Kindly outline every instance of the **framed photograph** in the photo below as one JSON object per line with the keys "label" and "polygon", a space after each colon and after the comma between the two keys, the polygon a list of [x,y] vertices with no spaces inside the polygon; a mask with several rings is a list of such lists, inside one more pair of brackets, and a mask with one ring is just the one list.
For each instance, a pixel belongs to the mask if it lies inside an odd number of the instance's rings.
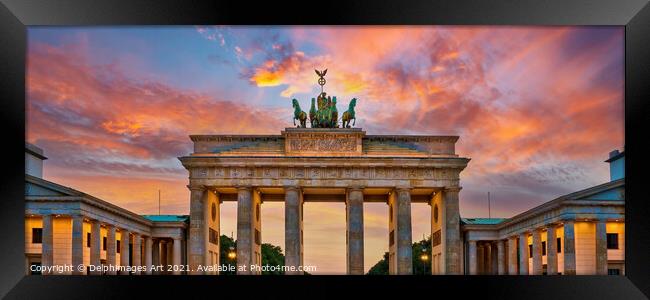
{"label": "framed photograph", "polygon": [[8,148],[3,184],[0,294],[11,299],[37,298],[135,297],[134,290],[149,296],[198,297],[326,297],[362,290],[372,297],[415,291],[422,296],[453,293],[463,297],[513,298],[646,299],[650,294],[648,206],[643,191],[648,149],[644,144],[650,94],[650,9],[647,1],[481,1],[374,3],[255,4],[220,1],[96,1],[1,1],[2,117]]}

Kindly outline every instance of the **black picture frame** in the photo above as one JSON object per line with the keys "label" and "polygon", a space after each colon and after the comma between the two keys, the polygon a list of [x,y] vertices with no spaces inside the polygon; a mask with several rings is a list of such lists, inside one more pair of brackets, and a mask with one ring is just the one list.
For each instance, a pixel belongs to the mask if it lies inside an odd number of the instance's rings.
{"label": "black picture frame", "polygon": [[[56,1],[0,0],[0,119],[4,142],[0,208],[0,295],[12,299],[39,298],[131,298],[141,293],[150,297],[266,297],[275,298],[324,297],[350,290],[363,293],[365,298],[398,294],[408,297],[476,297],[524,299],[642,299],[650,296],[650,209],[644,191],[649,150],[645,128],[650,118],[650,9],[647,0],[466,0],[446,1],[404,0],[385,3],[377,1],[317,1],[290,3],[240,1],[124,0],[101,1],[79,0]],[[26,25],[201,25],[205,24],[332,25],[336,24],[359,25],[363,24],[394,25],[400,24],[477,25],[625,25],[625,85],[626,217],[626,276],[401,276],[383,277],[323,276],[279,277],[139,276],[24,276],[24,165],[21,158],[24,152],[25,126],[25,83]],[[421,292],[421,296],[414,296],[411,292]]]}

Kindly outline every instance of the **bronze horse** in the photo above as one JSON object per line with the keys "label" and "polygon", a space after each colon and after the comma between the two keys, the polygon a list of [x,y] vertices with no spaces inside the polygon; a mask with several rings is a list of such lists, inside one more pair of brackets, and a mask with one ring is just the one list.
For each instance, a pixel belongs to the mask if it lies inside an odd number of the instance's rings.
{"label": "bronze horse", "polygon": [[350,128],[350,121],[354,119],[352,126],[354,126],[356,122],[356,118],[354,108],[356,105],[356,98],[353,98],[350,102],[349,107],[347,111],[343,112],[342,117],[342,127],[345,128]]}
{"label": "bronze horse", "polygon": [[299,120],[300,124],[297,126],[300,128],[306,128],[306,124],[307,114],[303,111],[302,111],[298,102],[296,99],[293,99],[294,116],[293,121],[294,125],[296,125],[295,120]]}

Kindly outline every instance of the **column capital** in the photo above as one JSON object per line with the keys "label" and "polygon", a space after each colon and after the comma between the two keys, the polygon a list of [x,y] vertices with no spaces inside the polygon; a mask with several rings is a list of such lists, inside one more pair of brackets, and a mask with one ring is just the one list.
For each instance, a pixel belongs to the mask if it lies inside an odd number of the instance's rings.
{"label": "column capital", "polygon": [[395,189],[395,191],[400,192],[410,192],[412,188],[409,186],[397,186],[393,189]]}
{"label": "column capital", "polygon": [[250,185],[236,185],[235,187],[238,191],[241,190],[252,190],[252,186]]}
{"label": "column capital", "polygon": [[347,191],[363,191],[364,188],[366,188],[362,185],[351,185],[346,188]]}
{"label": "column capital", "polygon": [[446,186],[443,188],[443,192],[461,192],[459,191],[463,188],[459,186]]}
{"label": "column capital", "polygon": [[290,191],[295,191],[299,192],[301,190],[300,186],[296,185],[287,185],[283,186],[283,187],[285,191],[286,192],[292,190]]}
{"label": "column capital", "polygon": [[187,185],[187,188],[191,191],[205,191],[206,189],[206,187],[202,185]]}

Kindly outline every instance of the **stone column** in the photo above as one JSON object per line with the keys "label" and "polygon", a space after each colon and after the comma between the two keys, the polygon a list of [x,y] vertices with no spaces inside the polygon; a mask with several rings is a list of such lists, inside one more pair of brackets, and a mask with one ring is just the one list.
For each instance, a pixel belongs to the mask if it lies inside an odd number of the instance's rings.
{"label": "stone column", "polygon": [[508,270],[508,274],[511,275],[516,275],[518,274],[517,269],[517,238],[518,237],[514,236],[508,238],[509,246],[508,245],[509,254],[508,263],[509,261]]}
{"label": "stone column", "polygon": [[[93,220],[91,223],[91,236],[90,259],[90,264],[97,267],[101,267],[101,260],[100,256],[101,252],[101,225],[99,221]],[[101,275],[101,269],[91,272],[91,274],[96,275]]]}
{"label": "stone column", "polygon": [[484,250],[485,256],[485,260],[483,264],[485,266],[485,270],[484,274],[488,275],[493,273],[492,272],[492,255],[494,252],[492,248],[492,244],[489,243],[491,242],[485,242],[485,252]]}
{"label": "stone column", "polygon": [[145,265],[147,269],[146,268],[145,274],[150,275],[152,274],[151,267],[153,263],[152,257],[152,253],[153,249],[152,250],[153,243],[152,238],[149,236],[145,236],[144,239],[145,239],[144,256],[144,265]]}
{"label": "stone column", "polygon": [[[252,274],[250,267],[254,261],[254,255],[251,250],[253,245],[252,237],[253,233],[252,214],[253,209],[252,200],[252,188],[249,186],[241,186],[237,188],[238,193],[237,208],[237,274],[248,275]],[[240,268],[246,268],[241,270]]]}
{"label": "stone column", "polygon": [[[142,265],[141,260],[141,238],[140,234],[136,233],[133,233],[133,266],[137,267]],[[136,275],[140,275],[142,273],[138,270],[137,270],[133,273]]]}
{"label": "stone column", "polygon": [[72,264],[73,268],[72,275],[81,275],[85,274],[85,271],[79,271],[78,266],[83,264],[83,249],[85,245],[83,242],[83,237],[84,233],[83,228],[83,215],[72,215]]}
{"label": "stone column", "polygon": [[443,238],[445,241],[443,251],[445,251],[444,256],[444,274],[451,275],[461,275],[461,249],[460,228],[459,195],[460,187],[446,187],[443,192],[444,227]]}
{"label": "stone column", "polygon": [[207,195],[207,190],[202,186],[187,186],[190,190],[190,223],[189,234],[188,255],[188,264],[191,271],[189,274],[194,275],[204,274],[197,270],[199,265],[205,265],[205,258],[207,254],[207,250],[208,226],[206,218],[205,220],[206,212],[205,202]]}
{"label": "stone column", "polygon": [[[123,266],[130,266],[129,259],[130,254],[129,249],[130,235],[129,231],[125,229],[121,229],[120,252],[120,265]],[[128,271],[125,270],[120,272],[120,275],[129,275]]]}
{"label": "stone column", "polygon": [[499,266],[499,254],[497,250],[497,243],[495,242],[490,242],[490,275],[494,275],[498,274]]}
{"label": "stone column", "polygon": [[169,266],[173,265],[173,249],[172,240],[168,240],[166,244],[166,255],[167,265],[169,265],[165,267],[165,270],[167,274],[171,274],[173,272],[169,271]]}
{"label": "stone column", "polygon": [[[41,261],[42,267],[50,267],[54,265],[53,258],[53,233],[54,229],[53,222],[53,216],[48,214],[42,216],[43,227],[42,232],[42,254]],[[46,272],[42,272],[43,275],[50,275],[50,273]]]}
{"label": "stone column", "polygon": [[359,187],[348,188],[346,208],[347,218],[347,232],[348,238],[347,249],[347,273],[351,275],[364,275],[364,241],[363,208],[363,189]]}
{"label": "stone column", "polygon": [[[299,187],[289,186],[285,188],[285,266],[299,268],[302,264],[302,255],[301,251],[302,239],[301,232],[302,228],[301,223],[302,217],[302,206]],[[299,274],[301,275],[305,273],[297,270],[293,272],[287,270],[285,274],[290,275]]]}
{"label": "stone column", "polygon": [[172,264],[174,265],[173,270],[173,274],[176,275],[180,275],[181,273],[180,269],[182,264],[181,259],[181,241],[180,237],[174,237],[173,242],[173,257]]}
{"label": "stone column", "polygon": [[411,207],[411,197],[409,188],[396,188],[396,208],[397,212],[396,229],[396,242],[397,246],[396,257],[396,273],[399,275],[413,275],[412,264],[412,242]]}
{"label": "stone column", "polygon": [[504,275],[506,274],[505,253],[505,244],[503,240],[498,240],[497,243],[497,262],[498,266],[497,267],[498,275]]}
{"label": "stone column", "polygon": [[532,255],[533,265],[531,275],[542,275],[543,271],[542,259],[541,238],[541,229],[535,228],[537,229],[533,229],[532,234],[533,241],[532,244],[532,251],[533,251]]}
{"label": "stone column", "polygon": [[162,274],[166,274],[167,272],[168,267],[167,246],[167,241],[165,240],[160,240],[159,244],[160,258],[160,263],[163,267],[160,273]]}
{"label": "stone column", "polygon": [[[155,239],[152,243],[152,261],[153,265],[157,267],[161,265],[162,265],[160,250],[160,241],[159,239]],[[151,273],[155,274],[161,274],[160,270],[156,270]]]}
{"label": "stone column", "polygon": [[596,225],[596,230],[595,234],[596,242],[596,275],[607,275],[608,258],[607,255],[607,241],[606,222],[603,220],[598,220],[595,225]]}
{"label": "stone column", "polygon": [[477,252],[478,262],[477,269],[478,269],[477,273],[480,275],[484,275],[485,273],[485,246],[483,242],[479,242],[478,245]]}
{"label": "stone column", "polygon": [[522,275],[528,275],[529,273],[528,267],[529,265],[528,263],[529,255],[527,239],[527,233],[521,233],[519,236],[519,274]]}
{"label": "stone column", "polygon": [[551,225],[547,228],[547,275],[556,275],[558,272],[557,244],[556,230],[555,226]]}
{"label": "stone column", "polygon": [[107,239],[106,244],[107,248],[106,257],[106,262],[109,268],[106,274],[112,275],[116,275],[116,272],[114,270],[110,270],[111,266],[113,267],[117,266],[116,257],[116,253],[117,249],[116,244],[116,227],[110,224],[106,224],[107,232]]}
{"label": "stone column", "polygon": [[576,275],[576,266],[575,243],[575,229],[573,220],[568,220],[564,222],[564,255],[564,270],[563,274],[568,275]]}
{"label": "stone column", "polygon": [[478,274],[477,255],[477,242],[475,241],[469,241],[468,253],[469,259],[469,274],[472,275],[476,275]]}

